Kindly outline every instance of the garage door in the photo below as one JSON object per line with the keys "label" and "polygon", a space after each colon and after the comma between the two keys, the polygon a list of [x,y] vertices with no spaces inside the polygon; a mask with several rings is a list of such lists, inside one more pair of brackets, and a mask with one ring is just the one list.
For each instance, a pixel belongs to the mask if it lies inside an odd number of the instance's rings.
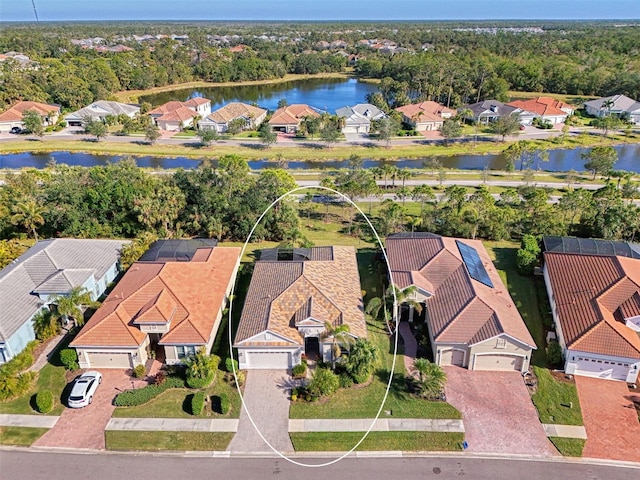
{"label": "garage door", "polygon": [[253,369],[284,369],[291,368],[291,354],[287,351],[270,351],[266,352],[262,351],[253,351],[251,352],[247,352],[248,362],[247,360],[248,368]]}
{"label": "garage door", "polygon": [[357,133],[359,132],[358,127],[359,126],[345,126],[343,129],[343,133]]}
{"label": "garage door", "polygon": [[598,378],[618,380],[626,381],[631,366],[629,363],[610,361],[586,357],[576,357],[576,369],[574,373],[577,375],[588,376]]}
{"label": "garage door", "polygon": [[440,365],[447,365],[464,366],[464,351],[451,349],[452,350],[446,350],[441,352],[441,356]]}
{"label": "garage door", "polygon": [[511,370],[522,371],[523,357],[512,355],[500,355],[492,354],[490,355],[476,355],[474,367],[475,370],[498,370],[500,371]]}
{"label": "garage door", "polygon": [[131,368],[130,353],[115,353],[93,352],[88,352],[88,356],[90,368]]}

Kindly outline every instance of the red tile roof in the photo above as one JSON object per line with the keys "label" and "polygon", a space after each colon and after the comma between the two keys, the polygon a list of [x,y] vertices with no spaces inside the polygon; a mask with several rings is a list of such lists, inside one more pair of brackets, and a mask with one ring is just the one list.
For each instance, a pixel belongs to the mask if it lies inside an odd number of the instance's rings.
{"label": "red tile roof", "polygon": [[311,117],[319,117],[320,115],[316,110],[305,104],[294,104],[276,110],[269,121],[269,124],[276,125],[298,125],[303,118],[308,116]]}
{"label": "red tile roof", "polygon": [[30,101],[21,101],[11,107],[1,114],[0,115],[0,121],[22,121],[24,112],[29,111],[34,111],[42,116],[46,116],[53,112],[59,115],[60,111],[60,106]]}
{"label": "red tile roof", "polygon": [[442,122],[443,120],[442,113],[450,113],[451,115],[455,115],[456,111],[442,105],[433,101],[427,101],[416,104],[411,104],[396,108],[396,110],[403,114],[410,119],[419,118],[419,121],[423,122],[428,121],[434,121]]}
{"label": "red tile roof", "polygon": [[227,288],[232,283],[241,248],[232,247],[206,248],[208,256],[196,254],[191,262],[137,262],[133,264],[90,320],[72,342],[72,347],[136,347],[142,345],[147,335],[135,325],[147,323],[170,323],[170,329],[161,339],[160,344],[189,344],[202,345],[207,343],[214,332],[216,316],[225,305]]}
{"label": "red tile roof", "polygon": [[543,116],[548,115],[567,115],[568,113],[560,109],[563,108],[569,108],[573,110],[573,107],[563,102],[554,99],[550,97],[536,97],[538,98],[527,100],[517,100],[506,104],[511,106]]}
{"label": "red tile roof", "polygon": [[640,336],[623,323],[625,318],[630,318],[640,315],[640,260],[617,256],[592,255],[546,252],[544,258],[557,310],[557,315],[567,348],[587,352],[631,358],[640,358]]}

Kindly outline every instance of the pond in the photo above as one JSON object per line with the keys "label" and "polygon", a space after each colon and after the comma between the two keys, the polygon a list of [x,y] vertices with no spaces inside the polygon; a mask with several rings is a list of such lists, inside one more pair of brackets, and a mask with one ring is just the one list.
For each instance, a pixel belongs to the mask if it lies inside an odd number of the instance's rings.
{"label": "pond", "polygon": [[150,102],[154,107],[172,100],[185,101],[191,98],[201,96],[212,100],[212,112],[230,102],[256,103],[261,107],[271,110],[276,110],[279,99],[286,99],[289,104],[303,103],[333,114],[337,108],[349,105],[364,103],[367,94],[377,91],[377,85],[361,82],[355,79],[325,78],[319,78],[258,85],[245,85],[229,87],[209,87],[177,90],[139,97],[139,102]]}
{"label": "pond", "polygon": [[[24,167],[44,168],[50,160],[69,165],[86,166],[105,165],[110,162],[117,162],[123,155],[99,155],[58,151],[45,154],[24,153],[7,155],[0,155],[0,168],[17,169]],[[437,159],[443,167],[461,169],[479,169],[504,170],[506,163],[505,159],[499,154],[492,155],[462,155],[443,157],[430,157]],[[574,149],[549,150],[549,162],[539,162],[539,169],[553,172],[573,170],[583,171],[585,162],[580,156],[589,149],[578,148]],[[182,157],[167,158],[147,156],[135,158],[138,166],[158,169],[197,168],[199,160]],[[619,156],[615,169],[640,173],[640,143],[615,146]],[[318,161],[297,161],[293,160],[288,162],[288,169],[334,169],[347,167],[349,162],[340,160]],[[416,159],[402,159],[394,161],[385,160],[365,159],[364,166],[369,168],[391,163],[399,167],[424,169],[426,157]],[[278,167],[278,163],[261,160],[248,162],[253,170]]]}

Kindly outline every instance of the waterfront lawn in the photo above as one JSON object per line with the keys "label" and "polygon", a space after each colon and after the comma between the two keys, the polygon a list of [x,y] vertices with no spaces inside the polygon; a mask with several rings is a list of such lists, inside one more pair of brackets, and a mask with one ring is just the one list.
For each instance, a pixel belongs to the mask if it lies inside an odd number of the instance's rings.
{"label": "waterfront lawn", "polygon": [[584,447],[586,441],[583,439],[568,438],[556,437],[549,437],[549,439],[563,456],[576,457],[581,457]]}
{"label": "waterfront lawn", "polygon": [[0,445],[5,445],[29,447],[39,438],[49,430],[45,428],[17,427],[7,426],[0,426]]}
{"label": "waterfront lawn", "polygon": [[157,431],[118,431],[106,430],[105,435],[106,449],[114,451],[215,451],[226,450],[234,435],[234,432],[179,432]]}
{"label": "waterfront lawn", "polygon": [[533,367],[534,372],[538,380],[537,391],[532,397],[533,402],[537,409],[541,423],[568,425],[583,425],[580,405],[576,387],[574,383],[567,382],[556,380],[547,369],[537,367]]}
{"label": "waterfront lawn", "polygon": [[[464,438],[464,433],[438,432],[371,432],[358,447],[356,451],[461,451]],[[290,433],[290,437],[296,451],[350,451],[362,438],[365,432],[306,432],[304,433]]]}

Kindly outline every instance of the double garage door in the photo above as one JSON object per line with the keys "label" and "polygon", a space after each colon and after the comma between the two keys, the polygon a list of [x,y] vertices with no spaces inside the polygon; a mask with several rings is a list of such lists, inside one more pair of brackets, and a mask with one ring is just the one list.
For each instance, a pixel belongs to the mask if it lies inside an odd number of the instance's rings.
{"label": "double garage door", "polygon": [[249,351],[245,353],[247,368],[252,369],[287,369],[292,367],[292,356],[290,351]]}
{"label": "double garage door", "polygon": [[112,352],[107,353],[103,352],[88,352],[87,354],[89,361],[90,368],[132,368],[130,354],[125,352],[116,353]]}
{"label": "double garage door", "polygon": [[476,370],[512,371],[522,371],[523,357],[515,355],[503,354],[489,354],[487,355],[476,355],[473,369]]}
{"label": "double garage door", "polygon": [[574,374],[579,375],[607,379],[626,381],[631,367],[630,363],[611,361],[587,357],[579,356],[576,359],[576,369]]}

